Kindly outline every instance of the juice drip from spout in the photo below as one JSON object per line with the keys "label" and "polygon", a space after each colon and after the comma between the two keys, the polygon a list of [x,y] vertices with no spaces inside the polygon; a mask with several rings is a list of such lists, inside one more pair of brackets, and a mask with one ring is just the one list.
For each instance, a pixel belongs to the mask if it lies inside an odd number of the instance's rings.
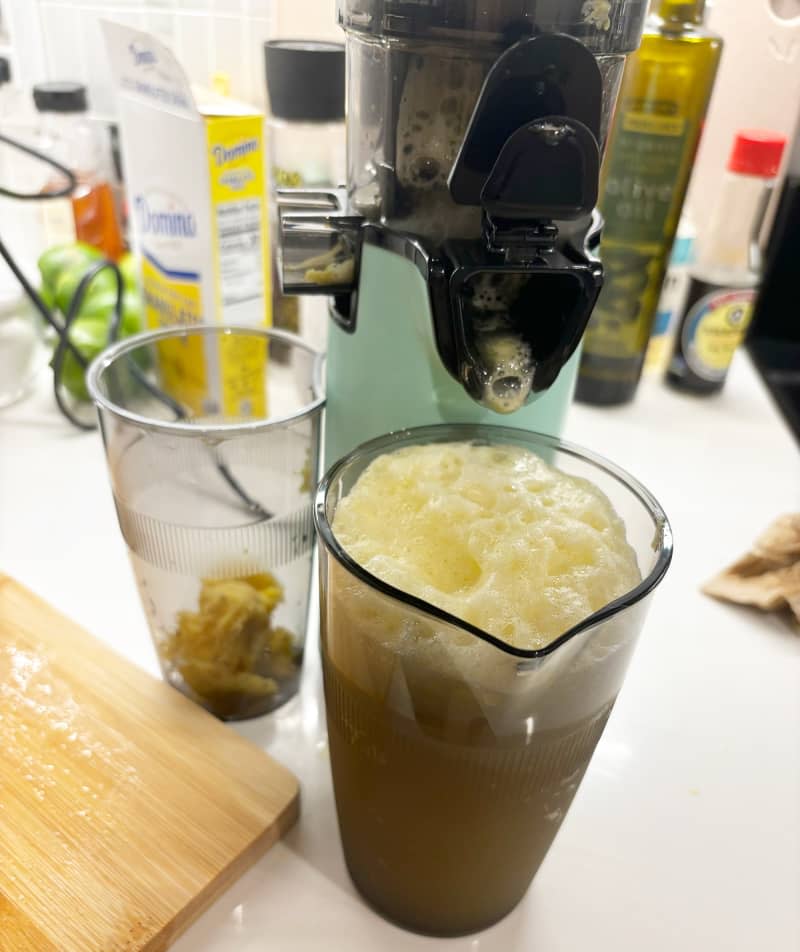
{"label": "juice drip from spout", "polygon": [[508,320],[495,318],[481,323],[475,330],[475,347],[478,363],[475,374],[479,377],[480,403],[497,413],[510,414],[524,406],[530,395],[536,366],[532,356],[530,346],[521,334],[514,329]]}
{"label": "juice drip from spout", "polygon": [[478,390],[477,397],[480,403],[496,413],[505,414],[512,413],[524,406],[530,396],[536,366],[529,343],[513,324],[510,313],[529,279],[527,275],[518,273],[486,272],[475,277],[466,287],[464,306],[472,330],[475,361],[473,371]]}

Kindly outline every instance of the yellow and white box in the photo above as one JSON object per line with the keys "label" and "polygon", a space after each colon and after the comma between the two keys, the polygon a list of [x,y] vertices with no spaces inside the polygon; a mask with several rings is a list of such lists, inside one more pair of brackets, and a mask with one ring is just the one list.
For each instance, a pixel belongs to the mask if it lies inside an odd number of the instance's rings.
{"label": "yellow and white box", "polygon": [[[103,24],[109,60],[116,83],[133,248],[140,257],[147,323],[152,328],[201,323],[262,326],[271,324],[269,236],[266,207],[264,116],[249,106],[226,98],[196,96],[182,68],[169,49],[148,34],[106,20]],[[162,383],[196,413],[248,416],[265,414],[264,386],[244,383],[259,377],[266,348],[248,354],[241,337],[233,337],[221,348],[199,341],[188,348],[185,341],[169,341],[160,348]]]}

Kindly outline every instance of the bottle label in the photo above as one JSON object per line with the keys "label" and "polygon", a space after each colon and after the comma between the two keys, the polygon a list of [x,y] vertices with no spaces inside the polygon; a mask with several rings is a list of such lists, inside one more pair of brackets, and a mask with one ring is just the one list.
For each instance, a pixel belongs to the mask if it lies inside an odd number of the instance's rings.
{"label": "bottle label", "polygon": [[608,233],[628,242],[661,246],[665,239],[665,228],[675,201],[675,190],[680,180],[688,143],[688,122],[678,114],[678,103],[660,100],[648,105],[649,112],[636,110],[636,102],[623,104],[624,112],[612,143],[609,166],[605,181],[602,207]]}
{"label": "bottle label", "polygon": [[[682,170],[695,138],[690,134],[695,126],[679,114],[681,105],[668,99],[644,103],[636,99],[628,99],[621,106],[622,112],[610,147],[602,203],[605,225],[601,254],[606,274],[604,287],[586,334],[584,352],[593,356],[634,362],[633,377],[638,376],[638,366],[647,345],[667,264],[671,235],[667,234],[668,223],[682,197]],[[581,373],[594,376],[595,371],[585,360]]]}
{"label": "bottle label", "polygon": [[678,319],[684,313],[690,285],[690,277],[686,266],[673,266],[668,272],[665,280],[645,358],[645,373],[664,373],[669,362],[671,348],[677,328]]}
{"label": "bottle label", "polygon": [[666,263],[665,254],[653,255],[647,251],[625,246],[615,246],[610,243],[601,249],[606,278],[597,306],[588,326],[585,341],[585,348],[593,354],[617,358],[635,358],[644,351],[651,329],[649,320],[643,319],[643,305],[652,299],[652,308],[657,300],[656,295],[663,279]]}
{"label": "bottle label", "polygon": [[752,289],[722,289],[693,278],[689,301],[689,309],[682,325],[680,345],[688,368],[698,377],[714,384],[724,380],[736,350],[743,340],[753,315],[756,292]]}

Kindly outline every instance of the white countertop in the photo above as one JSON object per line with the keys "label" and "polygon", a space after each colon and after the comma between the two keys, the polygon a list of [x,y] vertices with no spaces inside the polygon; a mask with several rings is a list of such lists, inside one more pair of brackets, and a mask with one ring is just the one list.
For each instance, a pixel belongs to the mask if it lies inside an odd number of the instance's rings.
{"label": "white countertop", "polygon": [[[339,845],[329,775],[317,654],[311,645],[301,694],[279,713],[237,728],[296,772],[303,786],[300,823],[175,944],[175,952],[317,952],[398,952],[446,949],[461,952],[794,952],[800,949],[800,637],[776,618],[714,602],[698,593],[699,584],[742,552],[777,514],[800,509],[800,455],[743,354],[738,356],[724,394],[708,399],[677,395],[656,382],[646,382],[633,406],[612,410],[573,408],[566,437],[601,452],[632,472],[658,497],[672,521],[676,541],[674,564],[655,600],[622,694],[567,819],[525,900],[508,918],[484,934],[457,940],[422,939],[385,923],[361,902],[348,879]],[[0,566],[154,675],[158,671],[112,504],[99,435],[74,432],[56,412],[45,377],[37,394],[0,414]]]}

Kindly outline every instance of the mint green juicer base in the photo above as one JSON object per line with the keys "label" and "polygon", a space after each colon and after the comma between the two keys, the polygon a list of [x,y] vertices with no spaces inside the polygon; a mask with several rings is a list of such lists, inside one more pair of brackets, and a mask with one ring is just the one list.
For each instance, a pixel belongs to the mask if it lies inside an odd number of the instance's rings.
{"label": "mint green juicer base", "polygon": [[579,359],[577,352],[563,368],[555,384],[531,403],[509,415],[495,413],[474,401],[445,368],[436,349],[427,285],[416,264],[401,255],[365,242],[362,257],[355,332],[350,334],[331,321],[328,347],[325,446],[326,467],[369,439],[397,430],[439,423],[496,424],[560,437],[573,394]]}

